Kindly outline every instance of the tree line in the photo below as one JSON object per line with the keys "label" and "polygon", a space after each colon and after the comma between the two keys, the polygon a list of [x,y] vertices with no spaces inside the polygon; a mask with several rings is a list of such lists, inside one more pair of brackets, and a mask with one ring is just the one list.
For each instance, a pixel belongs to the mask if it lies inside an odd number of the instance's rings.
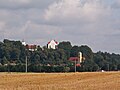
{"label": "tree line", "polygon": [[39,46],[38,45],[37,50],[33,51],[28,50],[25,46],[22,45],[21,41],[13,41],[6,39],[4,39],[3,42],[0,42],[0,72],[25,72],[25,59],[27,55],[28,61],[28,71],[31,72],[73,72],[75,68],[75,63],[69,60],[70,57],[76,57],[78,56],[78,52],[82,52],[83,56],[85,59],[81,64],[81,65],[77,67],[77,71],[83,72],[86,71],[91,71],[89,72],[96,71],[104,70],[107,71],[111,71],[120,70],[120,55],[118,54],[111,53],[113,54],[111,54],[107,52],[102,52],[100,51],[96,53],[93,52],[91,48],[86,45],[76,46],[78,45],[73,46],[72,47],[71,42],[67,41],[60,42],[57,48],[58,49],[49,49],[45,46],[41,47]]}

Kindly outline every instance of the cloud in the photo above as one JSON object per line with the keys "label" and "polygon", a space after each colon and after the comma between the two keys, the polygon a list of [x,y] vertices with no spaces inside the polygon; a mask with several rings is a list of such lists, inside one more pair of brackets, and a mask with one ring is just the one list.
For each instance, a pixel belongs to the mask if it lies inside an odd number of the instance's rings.
{"label": "cloud", "polygon": [[61,28],[56,26],[47,25],[36,23],[32,21],[29,20],[27,21],[22,25],[18,27],[11,27],[4,29],[3,35],[4,33],[4,38],[6,38],[14,40],[14,39],[16,40],[20,40],[24,39],[27,43],[35,44],[46,45],[46,41],[47,43],[49,39],[50,40],[56,38],[56,34],[57,36],[60,32],[61,34]]}
{"label": "cloud", "polygon": [[8,0],[8,2],[10,2],[15,3],[13,2],[18,3],[30,3],[32,1],[30,0]]}
{"label": "cloud", "polygon": [[2,21],[0,21],[0,31],[3,31],[4,28],[6,23]]}
{"label": "cloud", "polygon": [[120,1],[118,0],[114,0],[116,1],[112,4],[112,8],[119,9],[120,7]]}
{"label": "cloud", "polygon": [[0,38],[2,38],[3,40],[4,34],[4,29],[6,25],[7,24],[3,21],[0,21]]}
{"label": "cloud", "polygon": [[[116,45],[119,48],[118,44],[119,45],[117,40],[115,40],[116,34],[119,34],[120,36],[120,25],[119,27],[120,22],[118,21],[120,18],[120,12],[119,14],[120,10],[119,7],[117,10],[115,7],[119,0],[113,0],[115,1],[107,0],[59,0],[50,5],[45,11],[45,13],[44,17],[46,21],[53,24],[53,25],[57,25],[63,27],[63,30],[62,35],[66,37],[64,39],[70,40],[75,44],[86,44],[91,46],[96,52],[98,48],[101,50],[106,51],[110,51],[110,47],[111,49],[111,50],[117,51],[117,49],[115,50],[114,49]],[[111,39],[112,40],[114,40],[114,42],[109,40]],[[108,45],[112,45],[108,47]],[[114,39],[112,38],[113,37],[114,37]],[[112,35],[112,37],[111,36]]]}
{"label": "cloud", "polygon": [[48,1],[44,0],[0,0],[0,8],[5,9],[25,9],[36,8],[40,8],[40,9],[44,8],[54,1],[55,0],[46,0]]}
{"label": "cloud", "polygon": [[55,39],[57,35],[59,35],[61,32],[62,31],[60,27],[48,25],[45,25],[37,23],[32,22],[28,25],[30,26],[25,30],[24,34],[25,36],[24,35],[25,39],[28,39],[26,40],[30,43],[34,43],[42,45],[42,46],[47,44],[48,41],[52,39]]}
{"label": "cloud", "polygon": [[110,12],[109,13],[109,8],[105,7],[100,1],[101,0],[97,1],[99,0],[85,0],[84,4],[81,0],[61,0],[58,2],[56,2],[49,6],[45,13],[45,16],[44,16],[47,21],[60,22],[64,21],[69,22],[67,21],[76,22],[78,23],[78,19],[79,21],[88,22],[95,22],[98,18],[98,20],[104,16],[109,14]]}
{"label": "cloud", "polygon": [[31,43],[43,45],[46,45],[47,42],[52,39],[57,39],[55,40],[62,41],[67,40],[71,41],[73,45],[78,44],[76,45],[86,44],[92,48],[93,48],[93,51],[99,51],[97,50],[115,52],[120,53],[118,49],[120,45],[119,41],[120,35],[120,7],[119,9],[120,4],[119,0],[0,0],[0,39],[7,38],[11,39],[20,40],[25,39],[26,43]]}
{"label": "cloud", "polygon": [[45,10],[45,14],[44,16],[45,20],[51,24],[52,22],[55,26],[57,22],[57,25],[62,25],[63,29],[66,29],[62,31],[69,35],[89,35],[95,35],[93,34],[104,35],[102,34],[106,33],[101,30],[107,29],[105,31],[107,32],[110,31],[110,34],[112,30],[110,30],[114,27],[110,28],[111,26],[114,22],[110,22],[113,20],[110,20],[115,18],[111,17],[113,13],[112,9],[111,9],[110,5],[106,5],[105,2],[104,2],[100,0],[69,0],[61,0],[57,2],[55,2],[48,7],[49,8]]}

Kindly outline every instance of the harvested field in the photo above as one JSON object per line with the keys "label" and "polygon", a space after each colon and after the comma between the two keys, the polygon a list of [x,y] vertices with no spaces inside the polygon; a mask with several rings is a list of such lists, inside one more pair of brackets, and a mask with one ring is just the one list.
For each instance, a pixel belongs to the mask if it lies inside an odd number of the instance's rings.
{"label": "harvested field", "polygon": [[83,73],[84,72],[80,73],[26,73],[0,73],[0,90],[120,90],[120,72],[99,72],[87,73],[89,72]]}

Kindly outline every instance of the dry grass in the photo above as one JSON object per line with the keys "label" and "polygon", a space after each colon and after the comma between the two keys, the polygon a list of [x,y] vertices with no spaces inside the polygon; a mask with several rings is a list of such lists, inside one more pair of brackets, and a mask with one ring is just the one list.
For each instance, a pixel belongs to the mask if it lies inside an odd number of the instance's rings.
{"label": "dry grass", "polygon": [[29,74],[21,73],[10,73],[12,74],[4,73],[0,73],[0,90],[120,90],[120,72],[98,72],[94,73],[39,73],[27,73]]}

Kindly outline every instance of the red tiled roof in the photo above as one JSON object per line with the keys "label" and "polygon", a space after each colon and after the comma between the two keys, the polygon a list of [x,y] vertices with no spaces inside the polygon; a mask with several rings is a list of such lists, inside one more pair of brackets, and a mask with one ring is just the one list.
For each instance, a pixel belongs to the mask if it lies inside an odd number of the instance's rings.
{"label": "red tiled roof", "polygon": [[[58,42],[54,40],[55,43],[58,44]],[[49,44],[51,41],[48,42],[48,43]]]}
{"label": "red tiled roof", "polygon": [[77,68],[78,67],[82,66],[80,64],[76,64]]}
{"label": "red tiled roof", "polygon": [[55,41],[56,44],[59,44],[57,43],[59,42]]}
{"label": "red tiled roof", "polygon": [[49,41],[48,44],[50,43]]}
{"label": "red tiled roof", "polygon": [[29,49],[36,49],[38,47],[35,45],[26,45],[26,48]]}
{"label": "red tiled roof", "polygon": [[54,40],[57,45],[58,43],[58,42]]}
{"label": "red tiled roof", "polygon": [[76,61],[74,60],[78,61],[80,59],[77,57],[70,57],[69,60],[72,61]]}

